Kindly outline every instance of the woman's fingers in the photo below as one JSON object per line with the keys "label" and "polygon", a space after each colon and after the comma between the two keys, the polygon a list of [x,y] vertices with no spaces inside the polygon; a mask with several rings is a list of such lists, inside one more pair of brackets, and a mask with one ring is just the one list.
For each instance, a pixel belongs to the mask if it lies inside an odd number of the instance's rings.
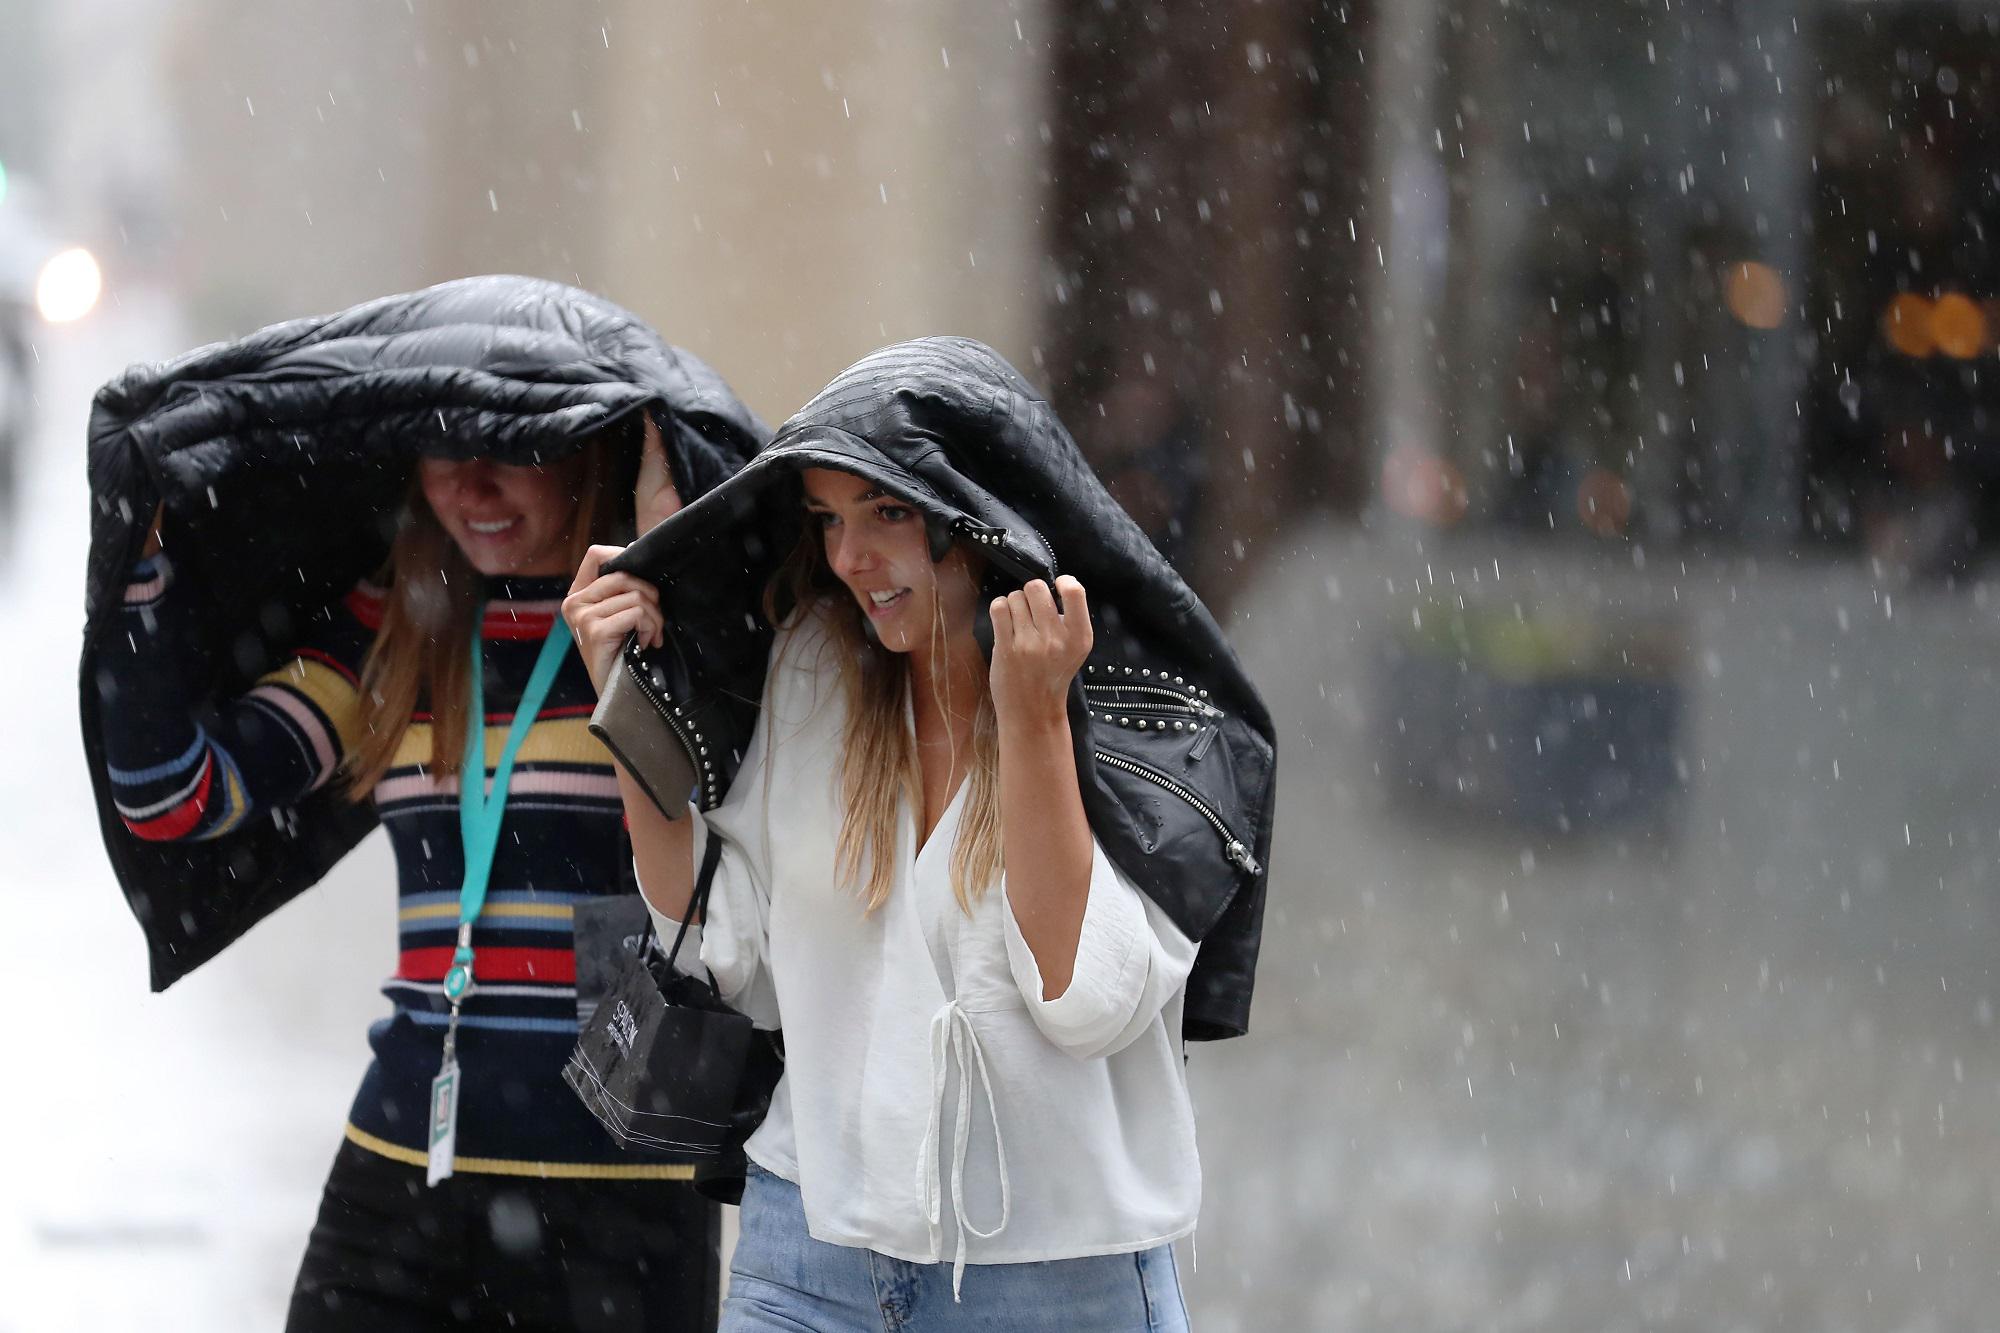
{"label": "woman's fingers", "polygon": [[994,638],[996,650],[1003,646],[1011,647],[1015,630],[1012,606],[1005,595],[993,599],[989,607],[989,615],[994,627]]}
{"label": "woman's fingers", "polygon": [[1079,580],[1069,575],[1062,575],[1056,581],[1056,590],[1060,593],[1063,604],[1062,621],[1066,644],[1074,651],[1079,660],[1087,654],[1094,641],[1094,631],[1090,615],[1087,591]]}
{"label": "woman's fingers", "polygon": [[603,614],[597,623],[600,635],[614,645],[622,645],[627,635],[636,635],[643,646],[658,647],[662,644],[663,624],[656,612],[640,604],[631,604]]}
{"label": "woman's fingers", "polygon": [[602,574],[591,583],[571,594],[579,603],[597,602],[629,593],[649,595],[657,601],[658,589],[648,581],[626,573]]}
{"label": "woman's fingers", "polygon": [[599,577],[604,563],[623,551],[622,547],[603,545],[593,545],[587,548],[569,592],[574,595],[596,581]]}
{"label": "woman's fingers", "polygon": [[1007,599],[1014,630],[1015,645],[1018,650],[1027,651],[1039,646],[1044,636],[1043,627],[1037,623],[1033,604],[1024,589],[1008,593]]}
{"label": "woman's fingers", "polygon": [[1045,634],[1051,637],[1059,636],[1061,617],[1056,607],[1054,596],[1047,582],[1037,579],[1025,585],[1021,593],[1038,628]]}
{"label": "woman's fingers", "polygon": [[652,626],[663,624],[657,598],[657,593],[648,586],[640,590],[631,590],[598,600],[581,604],[574,627],[600,635],[608,634],[607,627],[612,620],[635,611]]}
{"label": "woman's fingers", "polygon": [[591,588],[565,599],[562,610],[594,685],[601,691],[627,635],[636,635],[645,646],[656,647],[664,642],[664,622],[656,591],[649,584],[609,596],[592,598],[585,595]]}

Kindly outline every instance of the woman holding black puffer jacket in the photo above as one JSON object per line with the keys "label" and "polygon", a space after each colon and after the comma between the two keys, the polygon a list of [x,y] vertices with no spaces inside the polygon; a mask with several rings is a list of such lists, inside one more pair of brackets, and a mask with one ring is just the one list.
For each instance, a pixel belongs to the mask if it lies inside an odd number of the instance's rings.
{"label": "woman holding black puffer jacket", "polygon": [[642,1330],[713,1328],[718,1294],[716,1207],[693,1191],[687,1166],[635,1157],[614,1143],[559,1078],[579,1028],[574,922],[633,888],[613,761],[586,728],[595,693],[557,607],[585,547],[648,529],[734,471],[763,432],[713,373],[607,302],[550,282],[472,279],[275,329],[159,367],[139,367],[101,394],[93,424],[93,473],[100,518],[84,669],[85,730],[113,861],[149,935],[158,985],[174,980],[315,879],[375,821],[385,826],[399,872],[398,965],[383,987],[393,1012],[369,1032],[375,1057],[356,1096],[291,1301],[291,1330],[494,1328]]}

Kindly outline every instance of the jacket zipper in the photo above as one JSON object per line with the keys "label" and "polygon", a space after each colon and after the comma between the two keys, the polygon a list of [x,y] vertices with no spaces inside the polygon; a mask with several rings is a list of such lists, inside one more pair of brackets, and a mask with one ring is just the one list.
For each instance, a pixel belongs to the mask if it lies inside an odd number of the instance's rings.
{"label": "jacket zipper", "polygon": [[1188,696],[1172,689],[1149,685],[1117,683],[1085,684],[1084,689],[1087,698],[1095,692],[1101,694],[1112,692],[1134,692],[1170,701],[1173,708],[1209,718],[1219,718],[1224,716],[1223,711],[1204,700]]}
{"label": "jacket zipper", "polygon": [[1044,535],[1037,529],[1029,529],[1042,547],[1047,557],[1051,586],[1059,573],[1058,563],[1052,546]]}
{"label": "jacket zipper", "polygon": [[653,706],[687,753],[696,771],[696,779],[700,794],[699,807],[705,811],[711,808],[709,769],[689,729],[665,692],[655,686],[637,654],[625,654],[625,665],[639,691]]}
{"label": "jacket zipper", "polygon": [[1235,835],[1214,810],[1193,792],[1167,775],[1149,766],[1105,750],[1094,750],[1095,757],[1102,762],[1152,782],[1179,797],[1211,824],[1223,841],[1225,856],[1231,862],[1252,875],[1261,873],[1262,868],[1247,844]]}

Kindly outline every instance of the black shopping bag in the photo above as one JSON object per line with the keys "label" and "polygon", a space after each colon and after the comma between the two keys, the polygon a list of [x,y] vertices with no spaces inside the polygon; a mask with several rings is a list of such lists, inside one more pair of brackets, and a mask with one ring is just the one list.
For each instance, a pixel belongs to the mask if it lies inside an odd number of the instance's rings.
{"label": "black shopping bag", "polygon": [[[654,950],[650,921],[636,951],[629,951],[611,986],[585,1024],[562,1076],[591,1112],[623,1146],[652,1155],[697,1163],[739,1158],[740,1145],[762,1118],[783,1063],[772,1034],[755,1033],[750,1019],[723,1002],[711,981],[682,975],[672,963],[686,936],[685,924],[665,957]],[[720,845],[711,838],[688,919],[704,912]]]}

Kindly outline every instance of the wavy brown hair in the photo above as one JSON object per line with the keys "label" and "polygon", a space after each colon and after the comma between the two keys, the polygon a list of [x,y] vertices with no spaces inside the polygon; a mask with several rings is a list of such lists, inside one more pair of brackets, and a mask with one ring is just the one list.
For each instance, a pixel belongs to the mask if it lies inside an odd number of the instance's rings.
{"label": "wavy brown hair", "polygon": [[[787,629],[812,616],[825,628],[847,703],[841,776],[842,822],[837,842],[836,874],[862,896],[868,914],[886,903],[894,882],[898,819],[904,800],[921,813],[923,798],[921,771],[914,735],[904,716],[915,674],[908,655],[888,651],[868,635],[859,605],[829,569],[818,527],[806,522],[796,544],[767,583],[764,610],[772,624]],[[950,876],[955,897],[967,916],[1003,869],[1000,814],[997,724],[990,692],[983,689],[975,714],[965,805],[952,850]],[[934,596],[933,645],[941,648],[945,633],[940,602]]]}
{"label": "wavy brown hair", "polygon": [[[439,779],[456,775],[462,765],[468,724],[469,646],[482,598],[482,579],[432,511],[414,474],[387,561],[375,577],[386,589],[381,623],[363,663],[360,688],[364,737],[345,761],[344,791],[350,801],[365,801],[392,764],[421,701],[428,700],[432,717],[430,772]],[[621,523],[630,521],[621,507],[605,434],[583,446],[584,464],[577,481],[571,532],[570,563],[579,564],[592,542],[615,541]]]}

